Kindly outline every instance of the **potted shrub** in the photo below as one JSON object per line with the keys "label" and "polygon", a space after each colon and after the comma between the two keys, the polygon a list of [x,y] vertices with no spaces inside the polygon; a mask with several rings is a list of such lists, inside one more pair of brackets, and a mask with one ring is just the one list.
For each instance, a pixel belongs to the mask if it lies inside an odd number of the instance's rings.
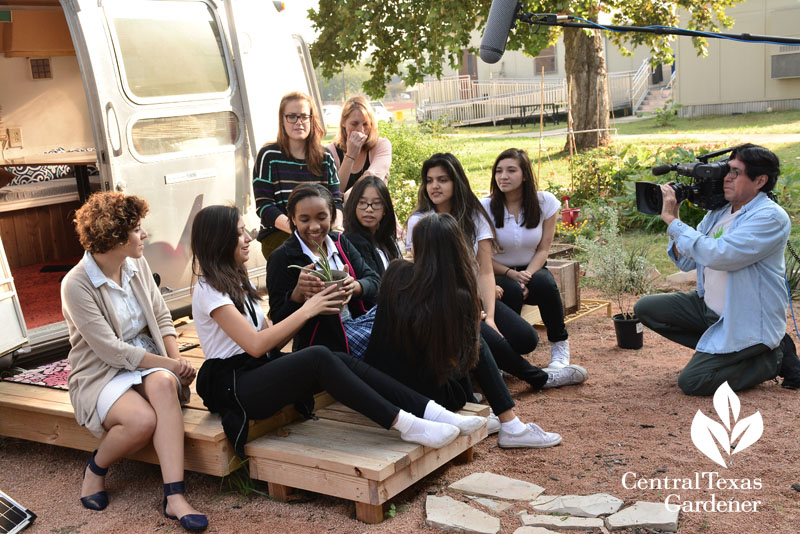
{"label": "potted shrub", "polygon": [[602,207],[599,211],[602,221],[599,225],[599,232],[596,239],[590,240],[580,236],[576,243],[585,251],[588,263],[587,268],[598,288],[615,301],[619,313],[613,316],[618,346],[622,348],[637,349],[641,348],[643,343],[643,326],[633,313],[633,299],[648,292],[652,283],[651,277],[652,267],[646,257],[645,250],[641,248],[626,249],[619,234],[618,217],[616,210],[610,207]]}
{"label": "potted shrub", "polygon": [[332,269],[324,250],[319,244],[315,244],[321,257],[315,259],[313,264],[320,269],[310,269],[306,267],[297,265],[290,265],[289,268],[295,268],[309,273],[319,278],[324,282],[326,288],[332,285],[340,286],[349,274],[342,270]]}

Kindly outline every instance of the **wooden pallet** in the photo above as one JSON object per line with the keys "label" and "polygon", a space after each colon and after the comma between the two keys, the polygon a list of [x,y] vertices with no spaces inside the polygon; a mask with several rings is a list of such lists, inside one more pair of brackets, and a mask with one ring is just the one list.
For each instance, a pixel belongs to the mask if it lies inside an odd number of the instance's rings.
{"label": "wooden pallet", "polygon": [[[577,311],[565,316],[565,324],[569,323],[596,311],[606,308],[606,316],[611,317],[612,313],[612,301],[602,300],[581,299]],[[541,329],[546,329],[539,312],[538,306],[528,305],[524,305],[521,312],[522,317],[536,328]]]}
{"label": "wooden pallet", "polygon": [[[315,412],[319,420],[302,421],[292,406],[288,406],[267,420],[251,422],[245,453],[251,457],[249,464],[251,477],[269,482],[270,495],[286,501],[293,487],[356,501],[356,516],[369,524],[383,520],[383,503],[455,457],[469,461],[472,457],[472,446],[487,436],[486,426],[469,436],[462,436],[442,449],[432,449],[401,441],[398,432],[382,429],[364,416],[345,407],[324,392],[315,396]],[[0,381],[0,435],[88,451],[96,449],[100,440],[77,424],[67,391],[4,381]],[[192,385],[192,400],[183,407],[185,438],[185,469],[217,476],[225,476],[240,466],[223,431],[219,417],[206,410]],[[157,464],[157,457],[151,445],[129,458]],[[202,350],[198,347],[182,353],[198,369],[203,361]],[[190,324],[179,329],[179,340],[191,342],[196,341],[196,333]],[[487,416],[489,407],[468,404],[462,413]]]}
{"label": "wooden pallet", "polygon": [[[357,519],[369,523],[377,523],[383,520],[383,503],[444,464],[457,457],[465,461],[472,460],[473,445],[487,436],[486,426],[468,436],[461,436],[452,443],[440,449],[433,449],[402,441],[397,431],[386,431],[362,415],[336,403],[315,412],[320,420],[295,423],[249,442],[244,449],[250,460],[250,473],[252,478],[268,482],[271,496],[280,500],[287,500],[293,487],[355,501]],[[461,414],[488,416],[489,407],[468,403]]]}

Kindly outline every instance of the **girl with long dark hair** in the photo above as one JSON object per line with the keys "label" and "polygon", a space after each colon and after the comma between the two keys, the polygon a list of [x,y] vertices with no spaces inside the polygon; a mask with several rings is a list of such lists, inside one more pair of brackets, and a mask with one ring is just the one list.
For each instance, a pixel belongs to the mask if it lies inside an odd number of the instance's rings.
{"label": "girl with long dark hair", "polygon": [[462,416],[452,413],[388,376],[345,354],[335,354],[325,347],[314,346],[285,355],[278,350],[311,319],[321,313],[337,312],[346,291],[331,286],[309,297],[292,314],[268,328],[256,290],[248,279],[245,263],[249,258],[249,245],[252,240],[237,209],[229,206],[208,206],[196,215],[192,229],[193,272],[197,279],[192,298],[192,310],[198,334],[206,359],[198,374],[197,391],[210,411],[221,414],[224,431],[238,453],[243,458],[249,420],[269,417],[287,405],[304,401],[315,393],[324,389],[340,402],[362,413],[383,427],[398,429],[403,440],[438,448],[450,443],[461,433],[472,433],[486,423],[484,418]]}
{"label": "girl with long dark hair", "polygon": [[434,213],[421,218],[413,229],[414,262],[399,260],[391,263],[384,274],[378,302],[375,322],[365,358],[367,362],[451,410],[459,410],[473,395],[468,372],[472,371],[499,421],[499,446],[506,448],[520,447],[541,448],[557,445],[562,439],[559,434],[546,432],[533,423],[523,424],[513,412],[514,404],[488,348],[479,335],[481,309],[474,269],[474,258],[455,219],[451,215]]}
{"label": "girl with long dark hair", "polygon": [[292,232],[285,209],[288,196],[297,185],[303,183],[320,183],[329,190],[340,213],[342,205],[338,173],[331,154],[320,144],[325,133],[312,99],[306,94],[299,92],[290,92],[281,99],[278,116],[279,127],[276,141],[265,145],[259,150],[253,171],[253,188],[257,212],[262,220],[258,236],[262,246],[262,253],[266,259]]}
{"label": "girl with long dark hair", "polygon": [[502,290],[502,301],[519,315],[523,303],[538,306],[551,346],[551,360],[547,368],[562,368],[570,364],[569,342],[564,320],[562,300],[554,279],[545,266],[555,232],[556,219],[560,204],[554,195],[545,191],[537,191],[530,159],[525,151],[511,148],[499,154],[493,166],[489,197],[480,201],[490,213],[495,229],[499,251],[495,253],[492,262],[496,283]]}
{"label": "girl with long dark hair", "polygon": [[364,177],[352,188],[350,200],[345,204],[344,215],[344,237],[353,244],[367,264],[381,276],[390,262],[401,256],[396,241],[396,217],[389,190],[382,180],[375,176],[369,175]]}
{"label": "girl with long dark hair", "polygon": [[489,346],[499,368],[527,382],[535,389],[577,384],[585,381],[588,375],[584,369],[578,366],[568,366],[561,369],[540,369],[530,364],[522,355],[533,351],[538,343],[538,337],[533,327],[507,306],[496,299],[496,288],[492,263],[495,235],[488,214],[472,191],[464,170],[457,158],[449,153],[436,153],[422,164],[422,182],[419,189],[417,211],[408,219],[407,250],[412,249],[414,244],[410,238],[416,223],[428,213],[448,213],[454,217],[467,243],[471,245],[478,269],[478,289],[486,318],[481,324],[481,334]]}

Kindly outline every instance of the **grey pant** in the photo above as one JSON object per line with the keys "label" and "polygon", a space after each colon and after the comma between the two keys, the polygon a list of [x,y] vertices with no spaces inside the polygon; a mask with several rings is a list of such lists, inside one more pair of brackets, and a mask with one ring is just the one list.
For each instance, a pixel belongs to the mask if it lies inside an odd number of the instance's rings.
{"label": "grey pant", "polygon": [[[713,354],[697,351],[679,375],[678,385],[686,395],[706,396],[713,395],[717,388],[726,381],[734,391],[746,389],[776,377],[781,365],[783,355],[780,347],[772,349],[763,344],[758,344],[736,352],[721,354]],[[634,312],[644,325],[663,336],[677,343],[694,349],[703,333],[719,319],[718,315],[707,307],[695,290],[688,292],[645,296],[638,301],[634,308]]]}

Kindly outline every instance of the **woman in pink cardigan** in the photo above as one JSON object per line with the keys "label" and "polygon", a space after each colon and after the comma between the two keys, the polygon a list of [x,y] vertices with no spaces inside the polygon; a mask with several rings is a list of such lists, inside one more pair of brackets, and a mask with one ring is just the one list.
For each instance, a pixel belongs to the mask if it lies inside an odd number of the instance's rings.
{"label": "woman in pink cardigan", "polygon": [[333,142],[327,147],[333,156],[338,171],[340,182],[340,190],[345,193],[367,172],[378,177],[387,183],[392,157],[392,148],[389,139],[380,137],[373,109],[366,97],[358,95],[350,98],[343,106],[339,129]]}
{"label": "woman in pink cardigan", "polygon": [[109,504],[104,478],[110,465],[152,442],[160,463],[164,486],[163,514],[188,530],[202,531],[209,525],[206,516],[198,513],[184,498],[184,423],[180,403],[189,399],[189,386],[197,374],[189,362],[180,356],[171,317],[143,254],[147,234],[140,223],[149,210],[145,200],[115,191],[93,194],[76,213],[75,223],[80,242],[86,251],[83,258],[64,278],[61,289],[63,313],[68,327],[71,349],[69,355],[71,370],[68,385],[76,420],[102,440],[84,470],[81,497],[82,506],[92,510],[104,510]]}

